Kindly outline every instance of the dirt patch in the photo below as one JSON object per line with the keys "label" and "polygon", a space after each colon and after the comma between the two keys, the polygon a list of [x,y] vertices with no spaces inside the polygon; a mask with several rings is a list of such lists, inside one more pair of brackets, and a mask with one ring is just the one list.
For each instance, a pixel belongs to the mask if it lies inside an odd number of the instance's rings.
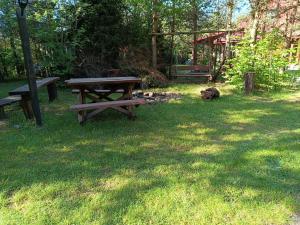
{"label": "dirt patch", "polygon": [[137,91],[139,92],[134,92],[133,94],[135,98],[144,98],[148,104],[153,104],[169,102],[171,100],[181,100],[183,96],[182,95],[182,94],[166,92],[147,92]]}

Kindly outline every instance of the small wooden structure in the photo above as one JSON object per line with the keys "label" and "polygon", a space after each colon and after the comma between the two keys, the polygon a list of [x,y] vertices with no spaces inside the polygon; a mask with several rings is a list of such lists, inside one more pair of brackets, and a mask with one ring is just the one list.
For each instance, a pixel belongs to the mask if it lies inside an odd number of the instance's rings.
{"label": "small wooden structure", "polygon": [[[107,109],[113,109],[126,115],[131,119],[136,117],[133,111],[134,106],[140,105],[145,103],[144,99],[133,99],[133,95],[132,93],[135,85],[139,84],[143,81],[139,78],[133,77],[113,77],[109,78],[84,78],[72,79],[65,81],[67,86],[75,89],[79,90],[78,100],[79,98],[79,104],[71,106],[71,110],[78,112],[78,120],[80,124],[84,123],[87,120],[94,117],[99,113]],[[111,95],[119,92],[119,90],[123,90],[121,93],[121,97],[114,99]],[[92,101],[89,104],[87,101],[88,99]]]}

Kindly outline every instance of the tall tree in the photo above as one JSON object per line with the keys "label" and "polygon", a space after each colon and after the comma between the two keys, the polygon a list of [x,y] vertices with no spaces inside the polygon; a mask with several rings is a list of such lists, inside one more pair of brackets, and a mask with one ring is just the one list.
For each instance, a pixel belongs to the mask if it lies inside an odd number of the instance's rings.
{"label": "tall tree", "polygon": [[271,0],[249,0],[249,1],[251,8],[252,25],[250,33],[251,39],[253,43],[255,43],[257,39],[259,25],[259,21],[267,6],[270,1]]}
{"label": "tall tree", "polygon": [[[232,28],[232,21],[233,13],[235,5],[235,0],[228,0],[227,3],[227,17],[226,28],[227,30],[231,30]],[[229,59],[231,58],[231,32],[229,31],[226,36],[226,58]]]}
{"label": "tall tree", "polygon": [[152,34],[153,32],[152,39],[152,65],[154,69],[157,69],[157,36],[154,34],[158,32],[158,6],[159,0],[152,0],[153,7],[152,24]]}

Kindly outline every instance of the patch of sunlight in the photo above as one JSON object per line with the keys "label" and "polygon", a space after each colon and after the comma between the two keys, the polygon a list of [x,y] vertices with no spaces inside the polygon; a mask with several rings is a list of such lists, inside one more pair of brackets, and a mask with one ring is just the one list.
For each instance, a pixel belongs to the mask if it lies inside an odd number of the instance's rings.
{"label": "patch of sunlight", "polygon": [[252,201],[256,197],[260,195],[260,191],[250,188],[245,188],[241,189],[240,187],[236,187],[227,185],[228,186],[223,187],[222,189],[222,193],[224,196],[224,200],[230,202],[235,202],[240,200],[240,199]]}
{"label": "patch of sunlight", "polygon": [[64,146],[58,150],[61,152],[71,152],[73,149],[69,146]]}
{"label": "patch of sunlight", "polygon": [[20,144],[17,148],[17,151],[21,153],[32,153],[33,151],[33,150],[27,147],[27,148],[24,146],[20,146]]}
{"label": "patch of sunlight", "polygon": [[156,149],[157,148],[159,144],[157,143],[155,143],[151,141],[149,142],[145,142],[141,143],[141,147],[143,148],[150,149]]}
{"label": "patch of sunlight", "polygon": [[78,146],[76,147],[81,146],[86,146],[90,145],[97,144],[97,140],[91,140],[93,139],[86,140],[88,139],[81,138],[81,140],[76,142],[75,142],[74,146]]}
{"label": "patch of sunlight", "polygon": [[208,145],[204,145],[200,146],[200,145],[192,149],[190,152],[195,154],[199,153],[200,154],[204,153],[204,152],[209,154],[212,153],[219,153],[224,151],[228,146],[227,146],[223,144],[212,144],[212,143]]}
{"label": "patch of sunlight", "polygon": [[260,117],[264,116],[277,115],[279,114],[268,110],[263,110],[255,109],[253,110],[248,110],[230,111],[225,111],[226,115],[227,113],[227,117],[224,122],[231,123],[250,124],[252,124],[258,121]]}
{"label": "patch of sunlight", "polygon": [[181,100],[177,99],[178,100],[174,99],[170,99],[168,102],[168,103],[177,104],[182,104],[185,103]]}
{"label": "patch of sunlight", "polygon": [[186,129],[193,128],[197,128],[201,126],[201,124],[196,122],[192,123],[186,124],[180,124],[176,126],[177,128]]}
{"label": "patch of sunlight", "polygon": [[222,140],[225,141],[233,142],[248,141],[252,140],[256,137],[260,135],[257,133],[248,133],[243,135],[239,134],[235,134],[223,135]]}
{"label": "patch of sunlight", "polygon": [[294,93],[290,95],[286,98],[286,101],[291,102],[300,102],[300,91],[295,93]]}
{"label": "patch of sunlight", "polygon": [[261,150],[257,150],[252,152],[248,152],[248,155],[252,157],[250,158],[256,158],[271,157],[275,157],[280,156],[280,152],[278,150],[274,149],[259,149]]}
{"label": "patch of sunlight", "polygon": [[125,175],[122,174],[120,175],[118,175],[104,181],[101,181],[99,184],[99,186],[103,189],[107,191],[118,190],[119,190],[125,187],[130,184],[130,179],[123,176]]}
{"label": "patch of sunlight", "polygon": [[298,129],[292,130],[288,129],[290,130],[282,130],[277,132],[277,134],[300,134],[300,128]]}

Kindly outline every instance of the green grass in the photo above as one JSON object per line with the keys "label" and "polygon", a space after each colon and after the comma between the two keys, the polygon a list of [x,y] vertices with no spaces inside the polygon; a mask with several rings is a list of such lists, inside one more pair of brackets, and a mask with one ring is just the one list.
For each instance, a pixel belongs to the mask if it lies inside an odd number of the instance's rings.
{"label": "green grass", "polygon": [[[69,111],[67,107],[76,102],[76,96],[71,95],[69,90],[59,90],[59,101],[48,104],[46,91],[41,93],[41,102],[45,126],[36,129],[33,122],[25,121],[20,109],[14,107],[8,112],[9,120],[0,121],[0,224],[32,225],[39,224],[182,224],[291,224],[293,216],[300,212],[300,119],[299,90],[271,95],[246,97],[234,92],[227,86],[219,86],[223,94],[219,100],[208,102],[202,101],[198,95],[203,86],[192,84],[170,86],[169,91],[185,93],[183,100],[151,106],[142,106],[136,109],[138,119],[132,122],[116,112],[107,111],[99,116],[96,121],[90,121],[82,127],[78,124],[74,113]],[[0,97],[6,96],[7,91],[21,83],[0,84]]]}

